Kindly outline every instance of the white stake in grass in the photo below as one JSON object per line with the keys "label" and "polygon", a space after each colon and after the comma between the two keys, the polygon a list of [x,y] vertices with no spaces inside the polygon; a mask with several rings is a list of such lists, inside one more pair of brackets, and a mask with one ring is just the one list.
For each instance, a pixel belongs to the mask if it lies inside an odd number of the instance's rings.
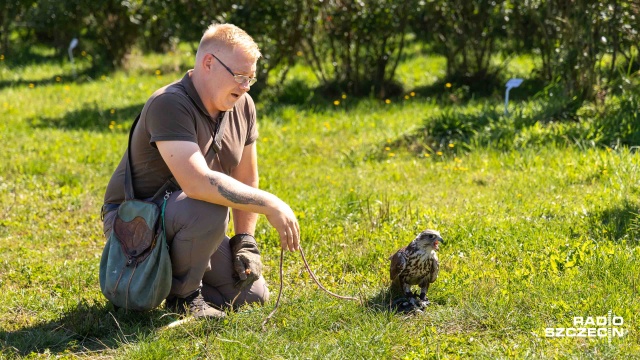
{"label": "white stake in grass", "polygon": [[504,114],[508,116],[508,111],[509,93],[511,89],[511,88],[515,88],[520,86],[523,81],[523,79],[517,78],[512,78],[506,83],[505,104]]}
{"label": "white stake in grass", "polygon": [[78,44],[78,40],[77,38],[73,38],[70,43],[69,45],[68,52],[71,64],[72,64],[73,76],[76,77],[76,72],[73,55],[72,51]]}

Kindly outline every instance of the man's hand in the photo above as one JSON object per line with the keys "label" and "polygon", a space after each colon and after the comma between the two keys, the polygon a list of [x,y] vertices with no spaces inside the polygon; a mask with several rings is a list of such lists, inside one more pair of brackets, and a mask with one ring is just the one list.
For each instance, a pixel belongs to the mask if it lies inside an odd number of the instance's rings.
{"label": "man's hand", "polygon": [[278,231],[282,249],[292,251],[296,251],[299,249],[300,237],[300,231],[299,224],[293,212],[290,207],[279,199],[277,199],[279,202],[279,206],[275,206],[272,211],[265,213],[265,215],[270,224]]}
{"label": "man's hand", "polygon": [[254,236],[247,234],[237,234],[231,238],[229,243],[231,248],[233,265],[238,280],[235,285],[237,288],[241,289],[249,286],[261,276],[262,268],[263,266],[261,262],[259,250]]}

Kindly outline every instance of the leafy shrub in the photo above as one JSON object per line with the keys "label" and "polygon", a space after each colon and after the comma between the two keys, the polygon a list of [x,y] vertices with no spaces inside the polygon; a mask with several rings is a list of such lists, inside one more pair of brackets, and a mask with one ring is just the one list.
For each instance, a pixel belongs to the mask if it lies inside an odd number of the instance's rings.
{"label": "leafy shrub", "polygon": [[412,28],[418,35],[420,39],[433,44],[433,50],[445,56],[447,60],[446,79],[458,85],[472,86],[474,91],[487,91],[477,86],[487,83],[494,83],[499,74],[501,68],[492,64],[492,56],[496,54],[499,42],[505,38],[505,31],[508,14],[508,1],[479,0],[435,0],[426,2],[422,0],[415,5],[418,14],[412,23]]}
{"label": "leafy shrub", "polygon": [[612,147],[620,145],[635,146],[640,146],[640,95],[635,92],[630,94],[625,94],[621,97],[612,101],[607,107],[606,111],[600,114],[594,119],[592,128],[588,135],[588,138],[599,144]]}
{"label": "leafy shrub", "polygon": [[638,49],[640,35],[637,30],[640,23],[640,7],[626,0],[584,1],[567,2],[563,0],[542,0],[536,1],[511,3],[510,17],[512,18],[510,29],[513,34],[512,49],[516,51],[529,51],[540,56],[542,63],[538,70],[541,76],[549,81],[560,78],[564,97],[590,101],[596,99],[600,92],[608,92],[617,77],[617,66],[637,62],[633,55]]}
{"label": "leafy shrub", "polygon": [[32,30],[36,42],[50,45],[56,49],[59,55],[66,54],[69,44],[74,37],[80,39],[79,48],[92,54],[94,65],[101,67],[116,67],[122,65],[131,49],[135,44],[139,35],[138,14],[141,4],[133,1],[108,0],[99,2],[88,0],[42,0],[34,4],[25,16],[26,21]]}
{"label": "leafy shrub", "polygon": [[402,90],[393,81],[398,63],[402,56],[406,40],[407,22],[412,16],[411,1],[401,2],[392,0],[374,1],[348,0],[317,2],[309,7],[307,20],[312,26],[302,34],[302,53],[307,63],[313,70],[322,86],[334,95],[344,92],[357,95],[373,95],[379,98],[383,98],[395,95]]}

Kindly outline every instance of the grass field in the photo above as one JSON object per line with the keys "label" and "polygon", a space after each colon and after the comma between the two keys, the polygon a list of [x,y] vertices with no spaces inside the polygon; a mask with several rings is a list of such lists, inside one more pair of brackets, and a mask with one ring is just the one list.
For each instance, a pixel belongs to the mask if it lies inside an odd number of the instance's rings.
{"label": "grass field", "polygon": [[[34,64],[14,64],[3,57],[0,68],[0,358],[227,358],[307,359],[604,358],[638,358],[640,353],[640,214],[640,155],[635,147],[593,145],[568,136],[569,131],[560,124],[532,123],[515,128],[508,118],[498,117],[486,124],[486,134],[510,128],[510,146],[492,146],[490,141],[472,140],[463,136],[441,137],[437,145],[423,134],[439,119],[451,119],[455,131],[457,115],[473,113],[479,122],[490,109],[500,112],[500,97],[459,103],[412,94],[386,101],[350,98],[349,93],[322,106],[259,104],[261,186],[289,203],[299,217],[305,254],[322,284],[335,293],[360,297],[361,303],[333,298],[318,289],[306,272],[299,254],[287,252],[284,259],[284,290],[280,307],[263,332],[261,324],[273,308],[278,289],[279,245],[275,231],[261,217],[257,233],[273,298],[265,307],[243,308],[222,322],[195,322],[164,331],[160,328],[174,320],[161,309],[145,313],[114,312],[99,291],[98,266],[103,244],[99,212],[106,183],[125,149],[128,126],[153,90],[181,77],[191,55],[185,51],[171,56],[136,56],[129,69],[92,78],[82,75],[88,61],[78,58],[76,82],[70,64],[47,59],[47,52]],[[440,251],[441,269],[439,280],[428,290],[432,304],[423,314],[408,316],[388,311],[388,256],[425,228],[439,229],[445,241]],[[443,59],[420,57],[400,65],[401,77],[413,87],[432,85],[441,75]],[[596,337],[568,336],[556,338],[557,328],[584,328]],[[535,108],[535,103],[522,100],[511,105],[523,109]],[[304,70],[296,69],[291,76],[305,78]],[[457,91],[444,86],[442,93]]]}

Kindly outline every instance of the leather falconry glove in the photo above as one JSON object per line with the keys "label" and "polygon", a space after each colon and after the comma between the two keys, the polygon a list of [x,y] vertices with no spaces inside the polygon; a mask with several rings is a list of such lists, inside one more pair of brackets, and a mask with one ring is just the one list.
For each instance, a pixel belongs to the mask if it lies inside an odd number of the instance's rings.
{"label": "leather falconry glove", "polygon": [[260,254],[255,237],[249,234],[235,234],[230,240],[230,244],[232,255],[233,266],[236,273],[234,277],[236,281],[235,287],[241,289],[249,286],[261,276],[262,268],[263,266],[261,262]]}

